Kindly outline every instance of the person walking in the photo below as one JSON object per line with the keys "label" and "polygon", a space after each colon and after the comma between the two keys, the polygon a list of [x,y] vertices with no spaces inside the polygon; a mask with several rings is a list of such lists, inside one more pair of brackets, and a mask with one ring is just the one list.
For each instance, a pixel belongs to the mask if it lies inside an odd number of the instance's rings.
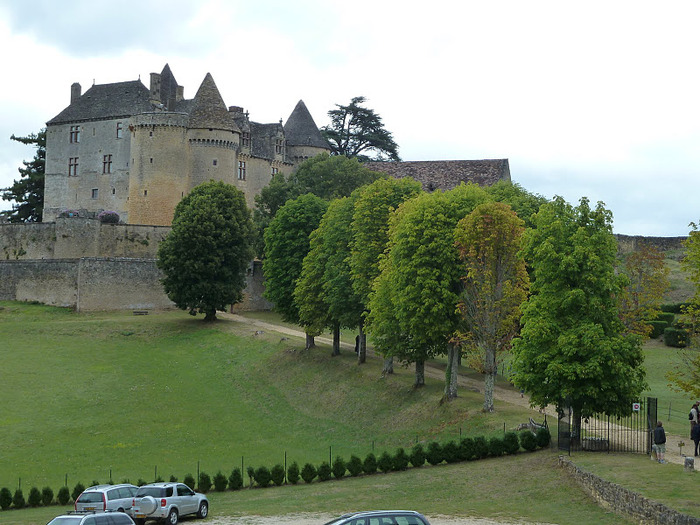
{"label": "person walking", "polygon": [[692,427],[691,432],[691,438],[694,443],[695,447],[694,448],[694,456],[697,457],[699,456],[698,450],[700,442],[700,425],[696,425]]}
{"label": "person walking", "polygon": [[692,434],[692,429],[700,423],[700,402],[695,402],[692,407],[689,415],[691,430]]}
{"label": "person walking", "polygon": [[667,462],[664,460],[666,437],[665,432],[661,421],[658,421],[656,427],[654,431],[654,444],[653,448],[656,453],[657,461],[662,464]]}

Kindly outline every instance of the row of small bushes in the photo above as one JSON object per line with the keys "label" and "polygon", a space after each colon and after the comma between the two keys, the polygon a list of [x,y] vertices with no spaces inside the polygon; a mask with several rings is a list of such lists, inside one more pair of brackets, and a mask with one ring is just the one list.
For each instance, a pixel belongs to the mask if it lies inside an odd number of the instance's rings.
{"label": "row of small bushes", "polygon": [[[385,451],[378,458],[371,452],[363,460],[353,454],[347,462],[340,455],[331,463],[324,461],[317,467],[308,462],[300,469],[298,463],[294,462],[286,470],[280,463],[270,469],[264,466],[256,468],[248,467],[246,471],[250,486],[267,487],[271,485],[279,486],[285,483],[296,484],[301,480],[311,484],[316,478],[321,482],[345,477],[346,473],[353,477],[383,473],[421,467],[426,463],[434,466],[443,463],[455,463],[518,453],[521,449],[532,451],[549,445],[551,437],[548,428],[540,428],[536,434],[528,430],[522,431],[519,435],[514,432],[508,432],[504,436],[487,439],[483,437],[463,438],[459,442],[451,441],[443,445],[433,441],[425,448],[419,443],[408,453],[401,447],[393,455]],[[49,486],[41,490],[32,486],[26,501],[20,488],[13,493],[7,488],[0,489],[0,509],[46,506],[56,503],[63,506],[77,499],[86,487],[81,483],[77,483],[72,492],[65,486],[58,491],[54,502],[54,492]],[[213,489],[219,492],[243,489],[244,479],[240,468],[236,467],[228,477],[220,471],[213,478],[205,472],[200,472],[197,487],[198,491],[205,493]],[[188,473],[182,482],[195,490],[195,477]],[[141,486],[148,483],[140,478],[135,485]],[[171,475],[170,482],[176,482],[177,478]],[[99,481],[93,481],[91,486],[99,485]],[[165,481],[159,477],[156,482]],[[127,479],[121,483],[130,483]]]}
{"label": "row of small bushes", "polygon": [[680,303],[671,305],[662,305],[662,311],[655,320],[647,322],[653,328],[650,334],[650,338],[655,339],[662,338],[665,345],[668,346],[678,348],[686,347],[689,343],[689,334],[682,321],[675,321],[675,314],[681,313],[681,308],[686,303]]}

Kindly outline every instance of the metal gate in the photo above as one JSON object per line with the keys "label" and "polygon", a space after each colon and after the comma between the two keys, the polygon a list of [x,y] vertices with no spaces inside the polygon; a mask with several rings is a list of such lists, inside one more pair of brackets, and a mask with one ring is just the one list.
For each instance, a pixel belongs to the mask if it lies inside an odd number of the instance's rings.
{"label": "metal gate", "polygon": [[560,411],[558,423],[558,448],[569,453],[583,450],[587,451],[628,452],[646,454],[650,454],[654,429],[657,421],[657,398],[647,398],[637,405],[630,415],[623,417],[600,415],[582,419],[580,429],[576,429],[573,420],[573,411],[569,406]]}

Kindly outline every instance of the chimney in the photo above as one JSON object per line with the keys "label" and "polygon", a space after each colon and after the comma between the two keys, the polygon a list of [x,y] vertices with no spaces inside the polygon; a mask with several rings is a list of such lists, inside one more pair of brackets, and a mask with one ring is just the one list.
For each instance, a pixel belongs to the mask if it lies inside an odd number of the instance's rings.
{"label": "chimney", "polygon": [[176,96],[175,100],[177,101],[181,101],[184,100],[184,87],[179,85],[178,84],[176,91]]}
{"label": "chimney", "polygon": [[72,104],[74,103],[80,98],[81,94],[81,86],[80,84],[76,82],[71,85],[71,96],[70,103]]}
{"label": "chimney", "polygon": [[150,73],[150,93],[151,99],[156,101],[161,102],[161,75],[157,73]]}

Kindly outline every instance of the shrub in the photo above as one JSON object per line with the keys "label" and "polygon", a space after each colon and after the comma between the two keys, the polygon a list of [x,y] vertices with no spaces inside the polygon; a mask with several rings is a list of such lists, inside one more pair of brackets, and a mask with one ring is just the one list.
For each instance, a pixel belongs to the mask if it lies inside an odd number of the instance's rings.
{"label": "shrub", "polygon": [[184,478],[183,483],[190,488],[190,489],[195,490],[195,479],[193,475],[188,473]]}
{"label": "shrub", "polygon": [[271,474],[269,468],[262,466],[256,469],[255,468],[254,477],[255,481],[258,485],[262,487],[266,487],[270,484],[271,480]]}
{"label": "shrub", "polygon": [[[164,482],[164,480],[161,476],[158,476],[154,479],[154,483],[159,483]],[[99,484],[98,482],[97,484]]]}
{"label": "shrub", "polygon": [[120,217],[118,213],[114,211],[103,211],[98,214],[97,218],[101,223],[112,224],[118,224],[120,220]]}
{"label": "shrub", "polygon": [[393,458],[392,470],[397,471],[403,471],[407,469],[409,464],[409,458],[404,449],[402,448],[398,448]]}
{"label": "shrub", "polygon": [[199,473],[198,488],[199,492],[206,493],[211,489],[212,484],[211,477],[205,472],[203,471]]}
{"label": "shrub", "polygon": [[170,482],[177,482],[178,480],[177,476],[171,475],[169,479]]}
{"label": "shrub", "polygon": [[438,442],[434,441],[428,444],[428,448],[426,452],[426,459],[430,464],[434,466],[442,463],[443,459],[442,448]]}
{"label": "shrub", "polygon": [[489,454],[489,447],[487,442],[485,438],[481,436],[474,438],[474,455],[475,459],[481,459],[486,458]]}
{"label": "shrub", "polygon": [[323,461],[319,466],[317,470],[317,474],[320,481],[324,482],[330,480],[332,475],[332,471],[331,467],[328,462]]}
{"label": "shrub", "polygon": [[674,313],[668,312],[663,312],[659,314],[658,314],[654,320],[655,321],[661,321],[665,322],[669,325],[673,324],[675,317]]}
{"label": "shrub", "polygon": [[416,468],[421,467],[425,464],[425,453],[423,448],[421,444],[416,444],[412,449],[409,459],[412,466]]}
{"label": "shrub", "polygon": [[70,500],[70,491],[68,487],[64,486],[59,489],[59,490],[57,494],[57,500],[59,504],[59,505],[63,506],[67,505]]}
{"label": "shrub", "polygon": [[357,456],[351,455],[349,462],[347,464],[347,469],[352,477],[356,477],[363,473],[363,467],[362,460]]}
{"label": "shrub", "polygon": [[652,329],[649,335],[650,339],[656,339],[662,336],[664,331],[668,327],[668,323],[661,321],[646,321],[647,324],[651,326]]}
{"label": "shrub", "polygon": [[[137,486],[140,487],[145,485],[149,483],[148,482],[141,478],[139,478],[136,483]],[[194,485],[194,480],[193,483]],[[194,491],[194,488],[193,489]]]}
{"label": "shrub", "polygon": [[515,454],[520,450],[520,446],[517,434],[514,432],[507,432],[504,437],[503,441],[504,443],[504,449],[505,453],[510,455]]}
{"label": "shrub", "polygon": [[671,327],[664,328],[663,336],[664,344],[671,347],[682,348],[687,346],[689,339],[688,332],[684,330]]}
{"label": "shrub", "polygon": [[31,487],[28,497],[27,502],[30,507],[36,507],[40,506],[41,502],[41,493],[37,487]]}
{"label": "shrub", "polygon": [[363,463],[363,471],[367,474],[371,475],[376,473],[378,468],[376,456],[373,453],[369,453],[365,459]]}
{"label": "shrub", "polygon": [[85,489],[84,485],[80,482],[75,485],[75,486],[71,494],[72,500],[76,501],[80,495]]}
{"label": "shrub", "polygon": [[475,451],[474,440],[468,437],[464,437],[460,442],[459,451],[460,461],[468,461],[474,459],[475,455]]}
{"label": "shrub", "polygon": [[306,463],[303,468],[301,472],[301,477],[307,484],[312,482],[316,478],[317,474],[317,470],[314,465],[310,464],[311,463]]}
{"label": "shrub", "polygon": [[[97,480],[93,480],[89,486],[92,487],[94,487],[100,485],[100,482]],[[156,482],[159,480],[153,480]],[[161,479],[160,481],[162,481]]]}
{"label": "shrub", "polygon": [[287,478],[288,482],[294,485],[297,484],[300,478],[300,470],[297,462],[293,462],[289,467],[287,471]]}
{"label": "shrub", "polygon": [[284,483],[285,477],[285,472],[284,468],[281,464],[277,464],[272,467],[270,473],[271,479],[275,486],[280,486]]}
{"label": "shrub", "polygon": [[214,475],[213,482],[215,491],[220,492],[224,492],[226,489],[228,484],[228,480],[226,476],[219,470],[215,476]]}
{"label": "shrub", "polygon": [[240,469],[236,467],[233,469],[231,474],[228,479],[228,485],[229,489],[234,490],[240,490],[243,486],[243,479],[242,474]]}
{"label": "shrub", "polygon": [[680,314],[681,312],[682,307],[687,305],[687,303],[673,303],[671,304],[661,304],[660,308],[662,312],[668,312],[676,314]]}
{"label": "shrub", "polygon": [[378,469],[383,473],[387,473],[391,471],[393,464],[393,460],[390,454],[385,450],[378,459],[377,464]]}
{"label": "shrub", "polygon": [[340,479],[344,476],[347,469],[345,461],[339,456],[337,456],[333,463],[332,467],[332,471],[333,475],[336,479]]}
{"label": "shrub", "polygon": [[546,427],[540,427],[536,433],[536,439],[538,447],[543,448],[549,446],[551,438],[550,430]]}
{"label": "shrub", "polygon": [[504,441],[502,438],[496,437],[491,437],[488,442],[488,455],[492,457],[498,457],[504,454],[505,450]]}
{"label": "shrub", "polygon": [[49,487],[47,486],[42,489],[41,497],[43,506],[48,506],[52,504],[54,499],[54,494],[53,490]]}
{"label": "shrub", "polygon": [[457,463],[460,459],[460,454],[458,445],[454,441],[450,441],[444,445],[442,449],[442,455],[444,459],[447,463]]}
{"label": "shrub", "polygon": [[537,439],[535,434],[529,430],[525,430],[520,433],[519,439],[520,441],[520,446],[525,450],[529,452],[534,451],[537,447]]}
{"label": "shrub", "polygon": [[22,490],[18,488],[15,492],[12,499],[13,507],[16,509],[21,509],[25,507],[26,505],[25,498],[24,498]]}
{"label": "shrub", "polygon": [[252,487],[254,482],[255,472],[255,471],[254,467],[250,466],[248,466],[246,470],[249,478],[249,483],[250,487]]}
{"label": "shrub", "polygon": [[4,487],[0,490],[0,509],[5,510],[9,508],[12,503],[12,496],[11,492],[8,488]]}

